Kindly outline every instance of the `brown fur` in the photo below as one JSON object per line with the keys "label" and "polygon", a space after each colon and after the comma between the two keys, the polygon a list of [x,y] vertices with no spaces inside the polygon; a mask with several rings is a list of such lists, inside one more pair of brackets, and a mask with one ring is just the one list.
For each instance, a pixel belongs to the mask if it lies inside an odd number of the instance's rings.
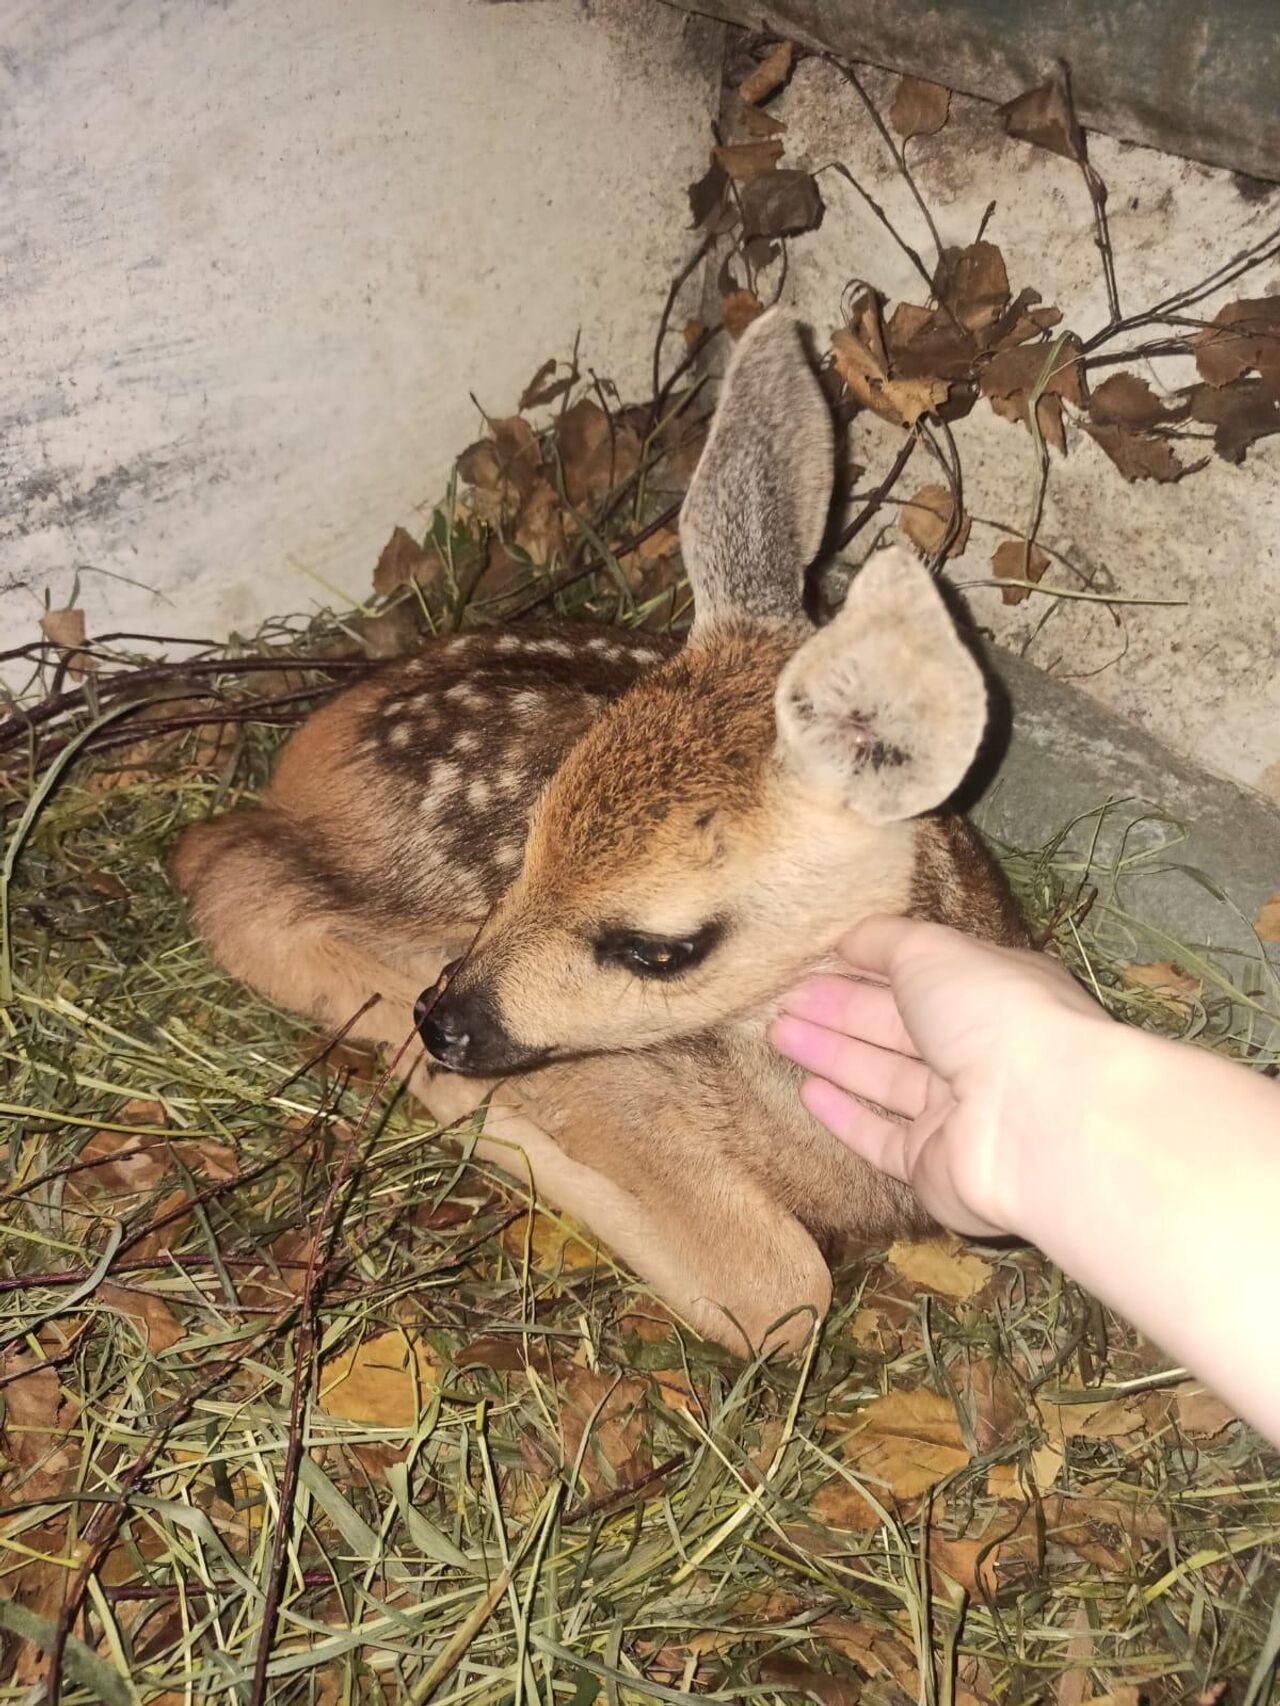
{"label": "brown fur", "polygon": [[[320,710],[290,741],[261,803],[185,832],[172,866],[199,932],[224,966],[278,1003],[336,1026],[365,1006],[354,1034],[397,1048],[411,1032],[414,998],[484,925],[435,1012],[483,1013],[500,1056],[548,1063],[493,1083],[439,1071],[417,1050],[410,1086],[442,1122],[472,1112],[491,1089],[480,1151],[588,1225],[700,1331],[735,1349],[798,1345],[831,1301],[829,1261],[849,1239],[886,1238],[928,1225],[910,1192],[860,1163],[802,1109],[795,1071],[766,1045],[765,1028],[778,996],[868,912],[916,912],[1007,943],[1024,939],[1010,895],[973,830],[959,818],[926,813],[957,785],[981,733],[985,690],[920,567],[900,553],[880,554],[857,579],[841,617],[814,635],[799,609],[800,551],[820,535],[826,476],[810,460],[830,438],[822,401],[787,320],[771,314],[745,334],[724,392],[710,462],[695,477],[682,527],[700,617],[687,645],[571,626],[440,639]],[[693,937],[711,929],[712,950],[678,977],[655,983],[602,954],[611,932]],[[805,456],[781,455],[792,433]]]}

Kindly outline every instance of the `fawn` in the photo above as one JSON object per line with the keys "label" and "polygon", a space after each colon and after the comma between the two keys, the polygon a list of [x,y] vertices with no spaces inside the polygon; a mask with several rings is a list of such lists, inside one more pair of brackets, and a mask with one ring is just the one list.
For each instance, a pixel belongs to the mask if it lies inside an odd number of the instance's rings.
{"label": "fawn", "polygon": [[288,742],[262,802],[185,831],[173,863],[197,929],[223,966],[280,1005],[337,1025],[376,995],[354,1034],[397,1047],[417,1022],[428,1052],[412,1066],[410,1088],[442,1123],[486,1106],[478,1151],[583,1222],[701,1334],[739,1352],[798,1347],[831,1303],[830,1260],[845,1241],[928,1231],[930,1223],[908,1189],[875,1173],[819,1127],[797,1098],[798,1073],[769,1049],[764,1030],[778,994],[825,959],[850,925],[872,912],[914,913],[1008,944],[1026,940],[1009,890],[965,819],[939,810],[969,770],[987,722],[985,679],[924,566],[902,547],[876,552],[856,575],[840,613],[816,630],[803,611],[804,572],[820,550],[833,488],[832,418],[790,315],[776,309],[757,319],[736,347],[704,452],[681,511],[681,542],[696,612],[687,642],[581,624],[475,631],[435,640],[325,704]]}

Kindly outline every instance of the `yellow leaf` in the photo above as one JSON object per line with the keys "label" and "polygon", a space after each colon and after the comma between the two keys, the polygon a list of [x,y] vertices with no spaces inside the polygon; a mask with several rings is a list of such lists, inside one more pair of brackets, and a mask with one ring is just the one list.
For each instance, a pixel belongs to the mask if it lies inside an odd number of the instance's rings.
{"label": "yellow leaf", "polygon": [[[881,1525],[881,1518],[865,1494],[838,1475],[823,1485],[814,1496],[811,1507],[812,1513],[828,1526],[839,1530],[859,1532],[878,1529]],[[876,1497],[878,1489],[870,1488],[872,1497]]]}
{"label": "yellow leaf", "polygon": [[953,1404],[928,1390],[895,1391],[873,1402],[862,1412],[863,1428],[847,1438],[842,1451],[861,1474],[887,1485],[898,1499],[914,1498],[968,1462]]}
{"label": "yellow leaf", "polygon": [[897,1241],[888,1252],[888,1263],[906,1278],[928,1290],[958,1300],[969,1299],[984,1286],[991,1274],[991,1266],[979,1256],[964,1253],[959,1239],[934,1239],[919,1241]]}
{"label": "yellow leaf", "polygon": [[589,1234],[566,1216],[556,1220],[533,1210],[532,1232],[529,1231],[529,1213],[521,1215],[504,1230],[501,1241],[508,1254],[518,1261],[523,1262],[528,1239],[530,1264],[536,1271],[552,1274],[590,1269],[599,1263],[599,1252],[588,1240]]}
{"label": "yellow leaf", "polygon": [[1083,1400],[1064,1403],[1041,1397],[1036,1402],[1050,1440],[1079,1438],[1096,1441],[1126,1437],[1141,1430],[1146,1422],[1142,1411],[1126,1400]]}
{"label": "yellow leaf", "polygon": [[1262,941],[1270,943],[1280,943],[1280,890],[1277,890],[1264,902],[1255,919],[1255,930]]}
{"label": "yellow leaf", "polygon": [[[1065,1463],[1064,1453],[1058,1446],[1048,1443],[1035,1448],[1029,1453],[1026,1464],[1037,1491],[1044,1493],[1052,1487]],[[988,1495],[995,1498],[1014,1499],[1023,1497],[1028,1489],[1024,1484],[1024,1466],[1021,1462],[993,1464],[988,1470],[986,1488]]]}
{"label": "yellow leaf", "polygon": [[1184,973],[1168,960],[1145,963],[1130,963],[1119,968],[1123,982],[1131,986],[1148,988],[1167,995],[1198,997],[1202,987],[1200,981]]}
{"label": "yellow leaf", "polygon": [[651,1373],[660,1400],[668,1409],[689,1414],[700,1418],[703,1412],[697,1395],[692,1387],[686,1374],[680,1370],[656,1370]]}
{"label": "yellow leaf", "polygon": [[330,1416],[358,1422],[406,1428],[414,1425],[421,1410],[423,1396],[439,1380],[435,1356],[421,1340],[399,1328],[366,1339],[324,1362],[321,1373],[320,1406]]}

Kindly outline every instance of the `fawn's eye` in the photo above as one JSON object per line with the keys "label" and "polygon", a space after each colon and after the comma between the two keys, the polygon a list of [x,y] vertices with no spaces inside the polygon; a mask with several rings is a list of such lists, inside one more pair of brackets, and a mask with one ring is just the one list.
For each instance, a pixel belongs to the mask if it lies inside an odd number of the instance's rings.
{"label": "fawn's eye", "polygon": [[597,963],[622,967],[637,976],[652,979],[663,979],[675,977],[701,963],[724,934],[724,925],[714,919],[687,936],[670,937],[618,928],[605,929],[595,940],[594,947]]}

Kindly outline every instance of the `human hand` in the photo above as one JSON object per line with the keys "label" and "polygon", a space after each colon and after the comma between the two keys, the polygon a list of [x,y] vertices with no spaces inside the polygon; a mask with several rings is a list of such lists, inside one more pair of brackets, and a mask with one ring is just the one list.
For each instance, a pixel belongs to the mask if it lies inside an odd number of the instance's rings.
{"label": "human hand", "polygon": [[[858,1155],[911,1186],[929,1214],[959,1232],[979,1236],[1025,1231],[1020,1211],[1022,1167],[1047,1123],[1061,1133],[1076,1117],[1081,1068],[1076,1034],[1085,1027],[1110,1027],[1105,1015],[1059,964],[1038,953],[995,946],[937,924],[886,916],[862,921],[839,948],[855,976],[816,975],[787,996],[769,1034],[775,1047],[810,1072],[800,1094],[811,1112]],[[898,1118],[891,1119],[864,1104],[869,1101]]]}

